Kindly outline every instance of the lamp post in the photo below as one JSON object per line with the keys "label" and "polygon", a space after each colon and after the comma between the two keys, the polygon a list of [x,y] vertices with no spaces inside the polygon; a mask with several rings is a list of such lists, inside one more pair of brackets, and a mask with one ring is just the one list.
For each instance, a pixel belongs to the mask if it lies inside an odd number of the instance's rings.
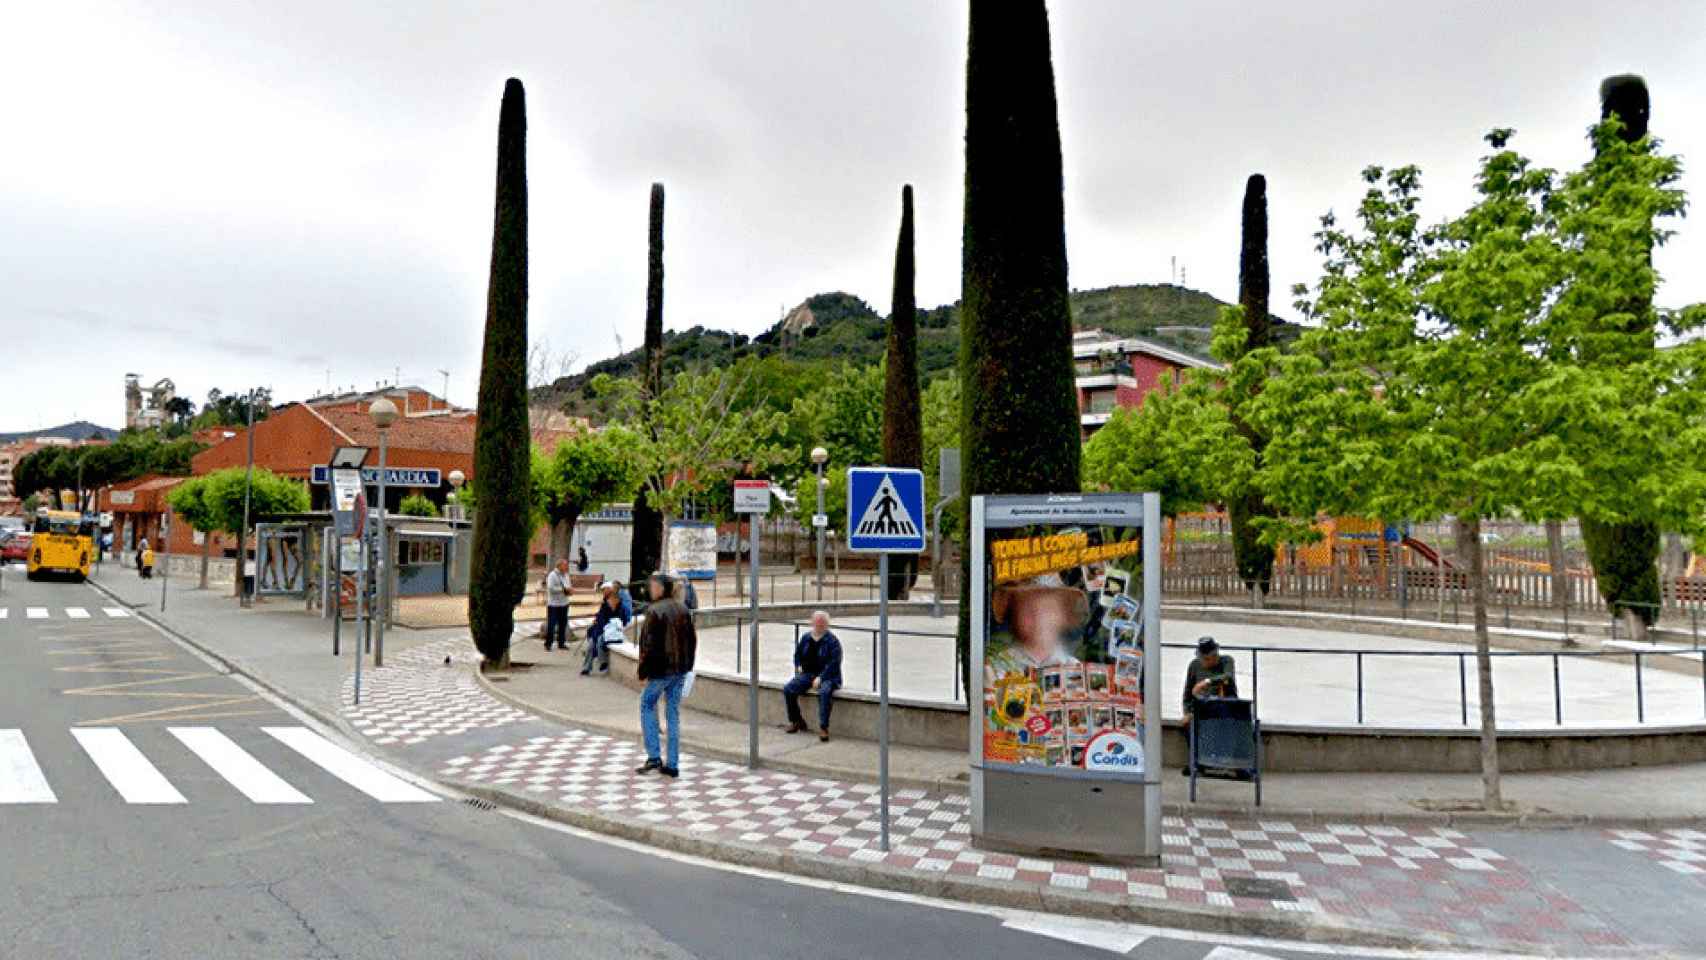
{"label": "lamp post", "polygon": [[394,402],[382,396],[370,406],[369,415],[379,434],[379,463],[377,533],[378,546],[375,565],[379,614],[376,623],[375,668],[383,666],[384,629],[389,615],[389,594],[388,587],[389,565],[388,561],[389,548],[386,521],[386,482],[388,430],[398,417],[398,409]]}
{"label": "lamp post", "polygon": [[244,503],[242,529],[239,533],[238,556],[238,579],[240,586],[240,606],[247,607],[252,606],[252,594],[247,581],[248,573],[247,546],[250,514],[254,447],[253,439],[255,391],[252,387],[247,396],[246,408],[247,418],[246,442],[247,446]]}
{"label": "lamp post", "polygon": [[824,446],[817,446],[811,452],[810,456],[817,473],[817,489],[816,510],[813,520],[816,537],[816,585],[817,601],[821,603],[823,599],[823,573],[825,525],[820,524],[818,518],[824,515],[825,489],[827,485],[824,472],[829,453]]}

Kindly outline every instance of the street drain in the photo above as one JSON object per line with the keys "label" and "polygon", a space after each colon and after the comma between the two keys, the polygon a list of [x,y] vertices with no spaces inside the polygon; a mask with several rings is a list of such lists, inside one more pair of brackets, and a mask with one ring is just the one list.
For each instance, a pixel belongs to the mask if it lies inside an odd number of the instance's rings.
{"label": "street drain", "polygon": [[468,797],[463,799],[463,803],[471,807],[484,811],[493,811],[497,809],[496,804],[484,799],[476,797]]}
{"label": "street drain", "polygon": [[1250,877],[1223,876],[1222,881],[1228,893],[1233,896],[1254,899],[1277,901],[1294,901],[1296,897],[1288,883],[1279,880]]}

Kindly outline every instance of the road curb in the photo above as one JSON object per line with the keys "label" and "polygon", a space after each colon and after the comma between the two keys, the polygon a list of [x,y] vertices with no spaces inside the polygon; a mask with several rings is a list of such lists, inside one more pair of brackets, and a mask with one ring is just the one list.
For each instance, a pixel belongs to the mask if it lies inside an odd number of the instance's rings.
{"label": "road curb", "polygon": [[[1146,902],[1131,896],[1117,900],[1085,891],[1022,886],[974,877],[923,873],[880,864],[864,864],[731,841],[702,838],[676,830],[625,821],[582,810],[571,809],[485,785],[449,780],[444,785],[501,807],[593,832],[705,859],[816,879],[943,899],[1086,918],[1202,932],[1358,947],[1497,952],[1547,957],[1549,951],[1531,945],[1469,940],[1390,929],[1350,920],[1329,919],[1316,914],[1269,910],[1238,912],[1203,906]],[[1650,952],[1598,954],[1605,957],[1651,956]]]}
{"label": "road curb", "polygon": [[[1174,816],[1214,816],[1244,819],[1279,819],[1312,824],[1353,823],[1384,825],[1413,825],[1544,831],[1583,828],[1662,829],[1699,826],[1701,817],[1620,816],[1616,817],[1544,813],[1434,812],[1417,809],[1414,813],[1370,812],[1230,804],[1191,804],[1164,802],[1163,813]],[[472,672],[481,689],[500,701],[543,720],[613,736],[630,737],[634,733],[614,725],[574,717],[534,704],[494,683],[476,668]],[[870,782],[874,777],[862,771],[820,766],[784,759],[765,759],[761,767],[803,776]],[[965,794],[968,788],[966,781],[947,778],[892,778],[897,788]],[[744,751],[725,750],[683,740],[684,746],[709,759],[742,764],[748,759]]]}

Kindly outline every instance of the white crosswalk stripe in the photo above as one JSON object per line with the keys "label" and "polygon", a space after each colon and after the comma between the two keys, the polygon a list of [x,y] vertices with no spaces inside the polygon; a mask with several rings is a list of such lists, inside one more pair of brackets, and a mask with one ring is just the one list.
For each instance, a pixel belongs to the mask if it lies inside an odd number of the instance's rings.
{"label": "white crosswalk stripe", "polygon": [[129,804],[180,804],[188,802],[118,728],[78,728],[70,731],[110,783]]}
{"label": "white crosswalk stripe", "polygon": [[[252,803],[272,805],[308,805],[316,802],[216,727],[166,727],[171,736]],[[125,804],[182,805],[190,802],[124,731],[116,727],[80,727],[69,732]],[[326,773],[367,796],[384,803],[422,803],[438,801],[438,797],[407,782],[359,756],[302,727],[262,727],[265,733]],[[0,805],[55,804],[60,802],[21,729],[0,729]],[[157,742],[144,738],[139,742],[158,750]]]}
{"label": "white crosswalk stripe", "polygon": [[118,607],[104,607],[103,611],[108,618],[121,619],[132,617],[129,611]]}
{"label": "white crosswalk stripe", "polygon": [[65,612],[70,619],[90,619],[90,614],[86,608],[78,607],[68,607]]}
{"label": "white crosswalk stripe", "polygon": [[381,802],[396,803],[437,802],[437,797],[382,770],[367,761],[302,727],[263,727],[264,731],[342,781]]}
{"label": "white crosswalk stripe", "polygon": [[20,729],[0,729],[0,804],[57,803],[57,798],[42,773]]}
{"label": "white crosswalk stripe", "polygon": [[42,607],[27,607],[25,616],[29,619],[47,619],[49,615],[47,609]]}
{"label": "white crosswalk stripe", "polygon": [[313,801],[278,776],[218,730],[210,727],[170,728],[169,732],[253,802],[264,804],[309,804]]}
{"label": "white crosswalk stripe", "polygon": [[9,614],[9,608],[0,607],[0,620],[7,619]]}

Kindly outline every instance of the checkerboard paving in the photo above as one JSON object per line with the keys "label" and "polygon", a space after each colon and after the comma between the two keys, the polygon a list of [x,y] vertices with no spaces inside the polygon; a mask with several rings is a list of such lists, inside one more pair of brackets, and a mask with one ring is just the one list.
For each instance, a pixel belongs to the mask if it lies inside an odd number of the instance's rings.
{"label": "checkerboard paving", "polygon": [[[447,779],[499,787],[571,807],[596,809],[607,816],[733,841],[920,871],[1219,907],[1308,912],[1439,932],[1529,942],[1616,945],[1622,941],[1568,899],[1538,886],[1525,870],[1460,831],[1444,828],[1344,824],[1302,825],[1276,820],[1237,821],[1208,817],[1166,817],[1163,826],[1164,856],[1161,870],[1116,867],[982,851],[971,846],[968,800],[964,795],[901,791],[891,797],[891,851],[880,851],[877,787],[805,777],[683,756],[681,780],[634,774],[645,752],[627,740],[572,729],[450,759],[439,773]],[[1241,877],[1279,881],[1291,895],[1280,900],[1239,896],[1225,881]]]}
{"label": "checkerboard paving", "polygon": [[454,638],[418,646],[392,655],[386,668],[364,673],[361,706],[350,706],[353,694],[353,676],[344,678],[341,703],[353,727],[379,745],[415,745],[435,737],[453,735],[476,729],[495,728],[530,719],[529,715],[484,693],[465,666],[480,659],[467,638]]}
{"label": "checkerboard paving", "polygon": [[1612,844],[1626,850],[1647,854],[1661,866],[1681,875],[1697,877],[1706,882],[1706,832],[1692,829],[1672,829],[1662,831],[1648,832],[1636,830],[1611,830],[1608,835]]}

